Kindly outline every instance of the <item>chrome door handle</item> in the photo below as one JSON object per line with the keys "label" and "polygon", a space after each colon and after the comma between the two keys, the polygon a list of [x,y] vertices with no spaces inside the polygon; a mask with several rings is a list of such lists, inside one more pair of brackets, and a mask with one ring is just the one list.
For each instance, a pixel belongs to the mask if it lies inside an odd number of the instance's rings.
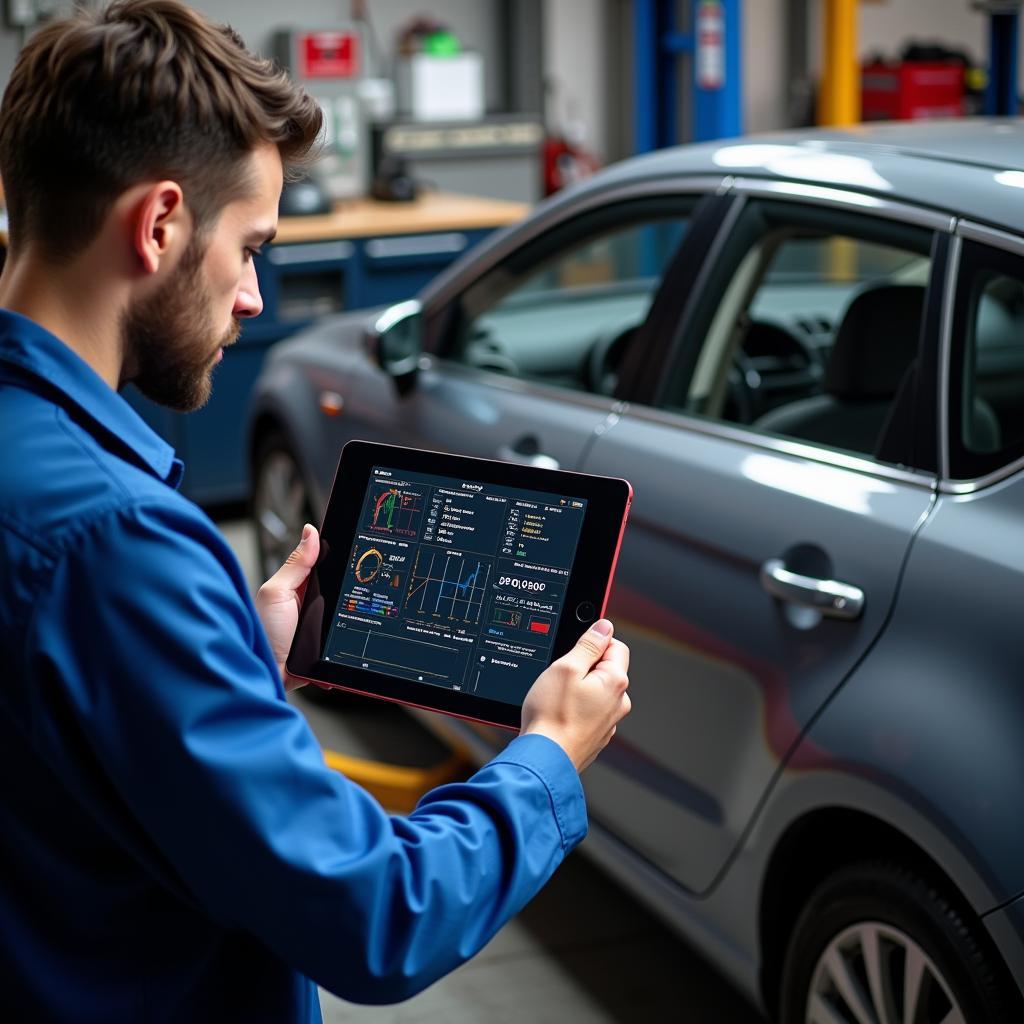
{"label": "chrome door handle", "polygon": [[502,460],[538,468],[558,470],[561,464],[553,457],[540,452],[529,454],[517,451],[512,446],[504,445],[499,448],[497,452],[498,457]]}
{"label": "chrome door handle", "polygon": [[760,581],[765,590],[779,599],[815,609],[825,616],[849,620],[858,619],[863,611],[865,600],[864,592],[859,588],[842,582],[811,577],[788,571],[782,559],[774,558],[766,561],[760,569]]}

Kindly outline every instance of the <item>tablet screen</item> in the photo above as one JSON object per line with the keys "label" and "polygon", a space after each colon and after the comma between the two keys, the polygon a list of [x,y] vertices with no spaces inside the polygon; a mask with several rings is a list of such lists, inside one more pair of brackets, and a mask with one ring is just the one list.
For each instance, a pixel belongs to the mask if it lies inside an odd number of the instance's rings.
{"label": "tablet screen", "polygon": [[578,496],[543,492],[375,465],[371,470],[335,611],[321,655],[324,661],[368,669],[404,680],[447,688],[491,700],[518,705],[550,659],[588,501]]}

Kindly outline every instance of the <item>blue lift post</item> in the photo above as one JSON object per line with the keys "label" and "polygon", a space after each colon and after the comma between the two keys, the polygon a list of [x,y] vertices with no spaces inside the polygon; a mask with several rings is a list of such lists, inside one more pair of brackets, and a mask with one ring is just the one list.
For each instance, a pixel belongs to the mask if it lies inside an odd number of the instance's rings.
{"label": "blue lift post", "polygon": [[693,107],[692,112],[693,142],[732,137],[742,133],[741,38],[740,32],[741,0],[692,0],[691,32],[678,32],[675,25],[675,3],[671,0],[634,0],[634,86],[635,152],[642,153],[672,145],[677,141],[677,58],[690,54]]}
{"label": "blue lift post", "polygon": [[[1018,111],[1018,60],[1019,14],[1010,12],[998,13],[994,9],[990,15],[989,42],[989,78],[985,98],[985,113],[989,115],[1016,115]],[[1002,8],[1011,8],[1016,5],[1003,3]]]}

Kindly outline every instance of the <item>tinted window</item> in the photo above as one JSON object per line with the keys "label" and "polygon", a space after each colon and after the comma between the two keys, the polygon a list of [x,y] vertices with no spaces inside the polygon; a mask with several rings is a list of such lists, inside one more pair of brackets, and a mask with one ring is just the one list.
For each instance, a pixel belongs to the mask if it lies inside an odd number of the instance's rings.
{"label": "tinted window", "polygon": [[972,242],[963,243],[960,278],[954,315],[949,434],[952,477],[964,479],[982,476],[1024,456],[1024,260],[1015,255]]}
{"label": "tinted window", "polygon": [[687,413],[746,426],[754,430],[892,461],[905,461],[893,413],[916,373],[931,259],[932,232],[914,227],[835,211],[775,202],[750,202],[742,214],[687,324],[664,404]]}
{"label": "tinted window", "polygon": [[618,365],[635,330],[643,323],[662,279],[684,236],[694,199],[678,196],[636,201],[598,210],[563,225],[524,247],[469,288],[461,298],[447,355],[464,364],[552,385],[610,395],[616,386]]}

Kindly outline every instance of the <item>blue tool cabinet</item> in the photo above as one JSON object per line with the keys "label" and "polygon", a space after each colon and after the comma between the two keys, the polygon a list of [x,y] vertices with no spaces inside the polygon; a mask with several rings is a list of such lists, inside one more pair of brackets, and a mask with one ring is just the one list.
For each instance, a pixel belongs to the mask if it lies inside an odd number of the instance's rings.
{"label": "blue tool cabinet", "polygon": [[187,466],[181,489],[196,502],[209,506],[233,503],[248,499],[244,445],[245,415],[251,391],[269,347],[330,313],[391,303],[410,298],[438,272],[492,231],[491,227],[292,242],[270,245],[257,259],[257,272],[265,308],[258,318],[245,322],[237,343],[225,351],[223,360],[214,373],[213,394],[208,404],[196,413],[178,414],[151,403],[130,386],[124,394],[146,421],[174,447]]}

